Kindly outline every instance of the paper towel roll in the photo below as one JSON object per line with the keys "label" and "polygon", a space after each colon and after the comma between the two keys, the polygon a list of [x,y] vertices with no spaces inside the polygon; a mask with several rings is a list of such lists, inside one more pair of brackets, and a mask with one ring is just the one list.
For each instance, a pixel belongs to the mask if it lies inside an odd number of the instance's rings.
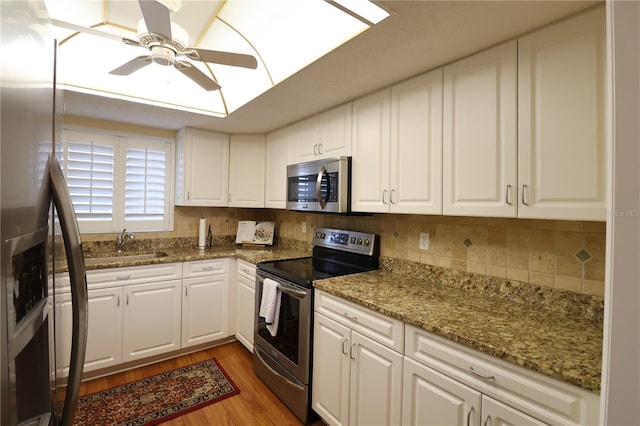
{"label": "paper towel roll", "polygon": [[199,249],[204,249],[205,247],[205,234],[206,222],[204,217],[201,217],[199,223],[198,246]]}

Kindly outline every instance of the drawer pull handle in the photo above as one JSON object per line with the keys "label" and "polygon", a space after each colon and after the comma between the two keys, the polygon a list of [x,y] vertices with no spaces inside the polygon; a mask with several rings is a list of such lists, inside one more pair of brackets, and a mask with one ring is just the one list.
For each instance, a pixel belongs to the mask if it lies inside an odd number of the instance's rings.
{"label": "drawer pull handle", "polygon": [[347,355],[347,351],[345,347],[345,343],[348,343],[348,340],[346,339],[344,339],[342,343],[342,351],[343,355]]}
{"label": "drawer pull handle", "polygon": [[472,412],[474,411],[474,407],[472,406],[471,406],[468,411],[467,414],[467,423],[466,421],[467,426],[470,426],[471,416]]}
{"label": "drawer pull handle", "polygon": [[356,344],[354,344],[356,343],[352,344],[349,351],[349,355],[350,359],[354,360],[356,359],[354,355],[353,354],[353,349],[355,348]]}
{"label": "drawer pull handle", "polygon": [[131,278],[130,274],[125,276],[117,276],[116,279],[119,280],[127,280]]}
{"label": "drawer pull handle", "polygon": [[487,415],[483,423],[483,426],[487,426],[487,425],[489,421],[491,416],[489,415]]}
{"label": "drawer pull handle", "polygon": [[121,306],[120,305],[120,297],[121,296],[117,295],[117,307]]}
{"label": "drawer pull handle", "polygon": [[469,367],[469,372],[483,379],[488,380],[495,380],[495,376],[492,375],[490,376],[482,374],[477,371],[472,367]]}
{"label": "drawer pull handle", "polygon": [[350,315],[349,313],[345,312],[344,314],[344,318],[345,317],[350,320],[353,321],[357,321],[357,317],[355,316]]}
{"label": "drawer pull handle", "polygon": [[213,270],[213,267],[211,266],[207,266],[209,267],[202,267],[202,269],[200,270],[204,271],[208,271]]}

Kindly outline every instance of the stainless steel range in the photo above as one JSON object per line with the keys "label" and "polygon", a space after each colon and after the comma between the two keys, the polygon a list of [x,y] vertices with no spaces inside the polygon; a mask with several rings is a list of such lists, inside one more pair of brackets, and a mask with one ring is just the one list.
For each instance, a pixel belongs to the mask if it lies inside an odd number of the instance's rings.
{"label": "stainless steel range", "polygon": [[259,263],[257,267],[256,286],[256,302],[254,355],[253,360],[254,371],[303,423],[309,423],[314,417],[311,407],[311,382],[313,329],[313,280],[378,269],[379,255],[379,239],[375,234],[317,227],[314,232],[313,253],[311,257]]}

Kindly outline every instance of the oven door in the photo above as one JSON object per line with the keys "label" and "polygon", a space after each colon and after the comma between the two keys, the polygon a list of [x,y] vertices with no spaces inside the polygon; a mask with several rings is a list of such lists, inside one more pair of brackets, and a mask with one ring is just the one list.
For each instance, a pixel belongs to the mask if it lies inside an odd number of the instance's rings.
{"label": "oven door", "polygon": [[[312,289],[302,287],[264,271],[258,270],[256,277],[256,307],[254,327],[254,344],[258,346],[276,362],[296,377],[305,385],[309,383],[310,377],[310,363],[312,315]],[[277,282],[281,297],[278,329],[274,337],[266,327],[265,319],[259,316],[259,312],[265,278],[271,278]]]}

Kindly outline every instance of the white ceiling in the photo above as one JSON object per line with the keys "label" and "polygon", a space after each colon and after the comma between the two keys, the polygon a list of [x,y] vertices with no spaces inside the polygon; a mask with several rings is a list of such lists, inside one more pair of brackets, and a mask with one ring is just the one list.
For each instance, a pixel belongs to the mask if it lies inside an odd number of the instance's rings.
{"label": "white ceiling", "polygon": [[353,39],[318,61],[308,66],[226,117],[218,118],[68,91],[64,93],[65,114],[88,117],[174,130],[188,126],[230,133],[266,133],[426,71],[446,64],[603,2],[602,0],[578,1],[541,0],[529,1],[443,1],[417,0],[411,1],[385,0],[377,2],[391,12],[391,16],[376,26]]}

